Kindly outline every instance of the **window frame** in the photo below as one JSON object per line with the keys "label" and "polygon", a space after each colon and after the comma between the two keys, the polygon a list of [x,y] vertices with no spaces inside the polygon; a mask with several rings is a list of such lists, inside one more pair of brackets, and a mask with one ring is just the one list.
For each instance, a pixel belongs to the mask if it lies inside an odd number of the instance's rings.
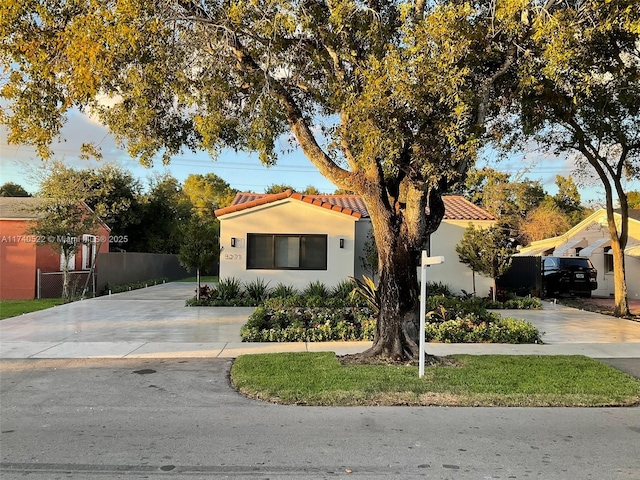
{"label": "window frame", "polygon": [[[286,233],[282,234],[270,233],[247,233],[247,249],[246,262],[245,266],[246,270],[281,270],[324,271],[328,270],[328,234],[296,234]],[[278,249],[277,244],[277,238],[298,238],[297,248],[298,258],[298,267],[276,266],[277,262],[276,254]],[[321,239],[324,244],[324,258],[321,266],[317,267],[310,267],[305,260],[307,256],[307,247],[302,240],[307,238]],[[271,238],[270,246],[271,250],[269,266],[256,266],[252,261],[252,257],[251,250],[256,247],[252,239],[259,238]]]}

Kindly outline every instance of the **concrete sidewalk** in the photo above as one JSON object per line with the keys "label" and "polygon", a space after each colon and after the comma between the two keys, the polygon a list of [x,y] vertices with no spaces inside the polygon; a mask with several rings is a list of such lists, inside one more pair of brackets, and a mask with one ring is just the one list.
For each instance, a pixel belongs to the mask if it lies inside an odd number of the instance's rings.
{"label": "concrete sidewalk", "polygon": [[[184,307],[184,301],[193,295],[196,286],[192,283],[168,283],[148,288],[81,301],[0,321],[0,358],[208,358],[212,357],[231,358],[247,353],[297,351],[332,351],[340,355],[361,352],[370,346],[370,342],[282,343],[241,343],[240,328],[254,309],[243,307]],[[512,310],[500,311],[500,315],[526,319],[546,334],[542,337],[545,345],[477,344],[427,344],[427,352],[438,356],[458,353],[481,354],[533,354],[538,355],[579,354],[597,358],[640,358],[640,323],[574,309],[545,302],[543,310],[535,311]]]}

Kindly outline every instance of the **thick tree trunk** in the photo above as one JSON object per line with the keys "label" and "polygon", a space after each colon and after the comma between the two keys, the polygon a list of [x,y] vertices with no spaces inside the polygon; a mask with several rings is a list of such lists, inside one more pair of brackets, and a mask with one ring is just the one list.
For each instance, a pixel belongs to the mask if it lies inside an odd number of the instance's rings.
{"label": "thick tree trunk", "polygon": [[607,224],[611,240],[611,249],[613,257],[614,277],[614,315],[618,317],[629,316],[630,312],[628,304],[628,298],[625,273],[624,250],[627,244],[628,236],[628,207],[626,196],[623,191],[619,179],[616,179],[615,184],[621,206],[621,220],[620,231],[618,231],[613,210],[613,202],[611,188],[605,188],[607,204]]}
{"label": "thick tree trunk", "polygon": [[418,334],[416,326],[419,322],[419,307],[417,275],[416,271],[417,267],[414,256],[407,247],[406,239],[401,234],[392,245],[384,246],[381,255],[383,265],[380,276],[379,290],[381,303],[375,338],[371,353],[392,358],[396,360],[402,360],[418,357]]}
{"label": "thick tree trunk", "polygon": [[624,252],[618,242],[612,241],[612,246],[611,250],[613,255],[614,279],[614,300],[615,304],[614,311],[614,315],[618,317],[629,316],[630,314],[628,303],[628,296],[625,275]]}
{"label": "thick tree trunk", "polygon": [[[419,353],[419,290],[417,271],[421,250],[424,246],[429,234],[436,230],[444,213],[444,206],[439,194],[433,193],[428,196],[425,192],[410,189],[406,193],[406,202],[397,202],[392,206],[385,203],[384,198],[365,198],[371,217],[378,251],[379,265],[379,282],[380,308],[374,342],[371,348],[360,355],[364,357],[375,356],[387,357],[397,361],[417,358]],[[430,208],[426,211],[427,198],[430,198]]]}
{"label": "thick tree trunk", "polygon": [[[605,190],[607,221],[608,230],[611,240],[611,248],[613,256],[614,276],[614,296],[615,302],[614,315],[619,317],[630,315],[627,292],[624,261],[624,252],[628,239],[628,204],[627,197],[622,184],[622,174],[627,152],[623,152],[617,161],[615,169],[607,162],[607,158],[599,155],[598,150],[584,141],[584,134],[576,122],[570,122],[570,127],[579,134],[580,143],[576,148],[595,169]],[[620,204],[621,223],[619,232],[615,221],[613,192],[614,188]]]}

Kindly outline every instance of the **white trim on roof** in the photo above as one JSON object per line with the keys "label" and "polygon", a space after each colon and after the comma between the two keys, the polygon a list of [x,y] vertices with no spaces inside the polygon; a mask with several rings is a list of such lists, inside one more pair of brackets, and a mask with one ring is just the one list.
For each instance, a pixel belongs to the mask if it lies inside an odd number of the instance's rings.
{"label": "white trim on roof", "polygon": [[553,256],[565,256],[568,250],[583,247],[583,248],[587,246],[587,241],[584,237],[580,239],[575,239],[565,242],[567,243],[562,244],[556,248],[553,252]]}
{"label": "white trim on roof", "polygon": [[585,257],[590,257],[597,250],[601,248],[604,253],[604,248],[610,245],[612,239],[604,237],[606,238],[601,238],[596,240],[578,252],[578,256]]}
{"label": "white trim on roof", "polygon": [[640,258],[640,243],[638,243],[626,247],[624,251],[625,254],[636,258]]}
{"label": "white trim on roof", "polygon": [[512,256],[542,256],[543,253],[554,249],[556,244],[547,244],[549,245],[538,247],[528,247],[521,249],[518,253]]}

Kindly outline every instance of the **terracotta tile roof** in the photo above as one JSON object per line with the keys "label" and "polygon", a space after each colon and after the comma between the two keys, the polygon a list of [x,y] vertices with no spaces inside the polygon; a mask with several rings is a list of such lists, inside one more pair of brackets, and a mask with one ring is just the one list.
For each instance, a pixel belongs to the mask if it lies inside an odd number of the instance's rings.
{"label": "terracotta tile roof", "polygon": [[455,220],[496,220],[496,218],[488,212],[480,207],[467,200],[461,196],[455,196],[444,196],[443,199],[445,206],[445,214],[444,219]]}
{"label": "terracotta tile roof", "polygon": [[[361,197],[357,195],[304,195],[288,190],[282,193],[272,194],[265,194],[241,192],[237,194],[230,206],[216,210],[216,217],[285,199],[291,198],[360,218],[368,218],[369,214]],[[445,219],[454,220],[495,220],[494,216],[460,196],[444,196],[443,200],[445,204]]]}

